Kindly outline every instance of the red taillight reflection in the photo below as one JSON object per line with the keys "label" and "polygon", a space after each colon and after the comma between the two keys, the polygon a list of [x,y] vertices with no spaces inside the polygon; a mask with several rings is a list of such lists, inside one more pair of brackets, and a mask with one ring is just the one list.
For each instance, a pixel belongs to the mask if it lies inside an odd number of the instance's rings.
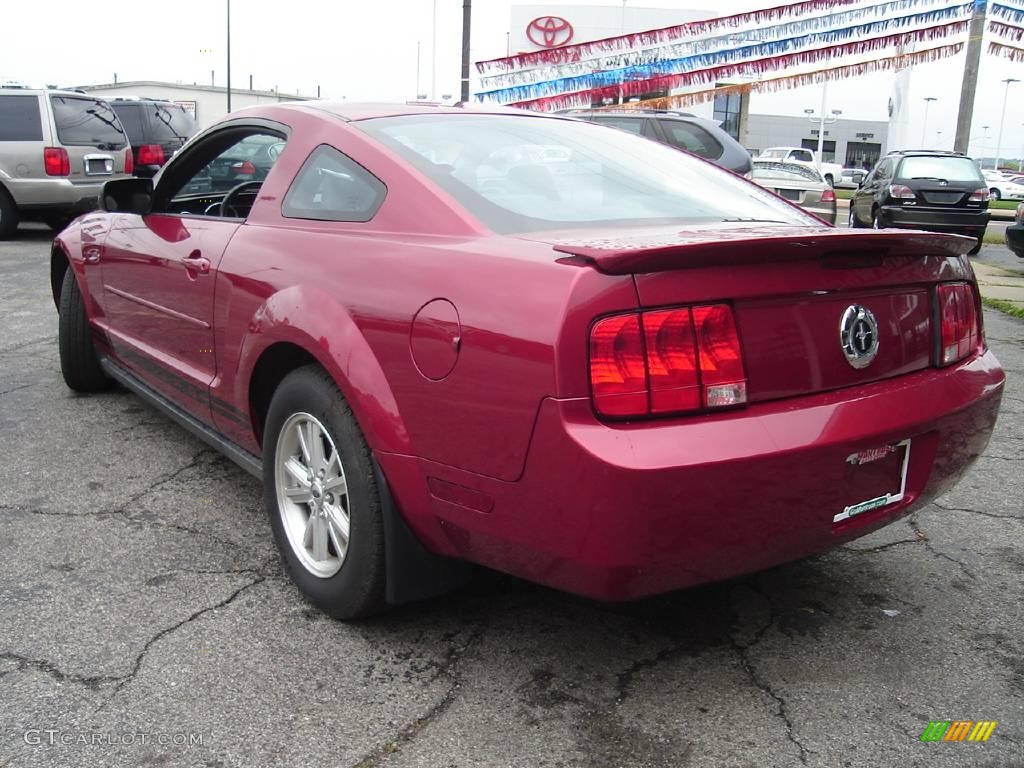
{"label": "red taillight reflection", "polygon": [[937,299],[939,307],[940,334],[939,365],[948,365],[971,355],[980,346],[980,337],[977,306],[972,288],[968,283],[953,283],[937,286]]}
{"label": "red taillight reflection", "polygon": [[231,166],[232,171],[237,175],[254,175],[258,172],[256,166],[250,160],[238,161]]}
{"label": "red taillight reflection", "polygon": [[163,149],[161,145],[144,144],[138,147],[137,154],[137,161],[140,166],[145,165],[153,165],[162,166],[165,161],[165,157]]}
{"label": "red taillight reflection", "polygon": [[746,403],[746,382],[741,350],[731,307],[723,304],[650,311],[606,318],[593,325],[590,341],[590,374],[595,410],[602,416],[635,416],[674,413],[738,405]]}
{"label": "red taillight reflection", "polygon": [[590,339],[590,376],[595,407],[600,414],[613,416],[630,415],[647,412],[648,406],[647,381],[639,317],[636,313],[603,319],[594,325]]}
{"label": "red taillight reflection", "polygon": [[651,395],[650,409],[652,413],[658,413],[696,409],[701,406],[700,382],[697,366],[697,354],[690,308],[648,312],[642,315],[646,346],[646,357]]}
{"label": "red taillight reflection", "polygon": [[132,174],[134,171],[134,162],[133,153],[131,148],[126,148],[124,155],[124,174]]}
{"label": "red taillight reflection", "polygon": [[45,173],[50,176],[70,176],[70,162],[68,152],[63,148],[46,147],[44,150],[44,165]]}

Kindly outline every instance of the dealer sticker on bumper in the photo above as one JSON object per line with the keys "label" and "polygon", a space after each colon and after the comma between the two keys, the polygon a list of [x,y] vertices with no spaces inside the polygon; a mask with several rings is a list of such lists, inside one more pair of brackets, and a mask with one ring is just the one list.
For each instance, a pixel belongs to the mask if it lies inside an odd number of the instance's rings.
{"label": "dealer sticker on bumper", "polygon": [[[879,447],[857,452],[848,456],[845,462],[854,466],[860,466],[872,463],[889,457],[896,453],[903,453],[899,464],[898,490],[890,491],[856,503],[845,506],[844,511],[833,516],[833,523],[838,523],[869,511],[902,501],[905,496],[911,441],[907,439],[894,444]],[[897,484],[895,477],[893,485]]]}

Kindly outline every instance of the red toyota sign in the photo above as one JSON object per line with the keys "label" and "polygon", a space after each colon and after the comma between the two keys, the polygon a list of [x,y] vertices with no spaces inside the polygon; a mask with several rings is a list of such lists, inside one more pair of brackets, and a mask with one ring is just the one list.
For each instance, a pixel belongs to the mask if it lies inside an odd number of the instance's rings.
{"label": "red toyota sign", "polygon": [[530,41],[539,46],[546,48],[558,47],[570,43],[575,32],[569,21],[561,17],[553,16],[544,16],[533,19],[527,26],[526,33]]}

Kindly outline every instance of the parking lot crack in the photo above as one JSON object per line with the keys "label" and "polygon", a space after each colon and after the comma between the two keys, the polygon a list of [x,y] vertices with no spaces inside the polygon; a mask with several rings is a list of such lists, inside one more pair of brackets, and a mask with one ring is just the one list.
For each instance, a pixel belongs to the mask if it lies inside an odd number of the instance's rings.
{"label": "parking lot crack", "polygon": [[146,657],[152,647],[159,641],[206,614],[229,605],[237,599],[244,592],[265,581],[265,576],[256,576],[252,580],[236,589],[229,596],[218,602],[194,612],[184,619],[159,631],[148,639],[137,655],[130,671],[125,675],[115,679],[117,684],[106,700],[97,707],[96,712],[104,708],[126,686],[133,681],[139,672]]}
{"label": "parking lot crack", "polygon": [[908,518],[908,524],[914,532],[916,537],[929,553],[938,558],[946,560],[953,563],[959,567],[964,574],[974,581],[978,581],[976,575],[961,561],[955,558],[950,555],[935,548],[928,536],[917,524],[916,514]]}
{"label": "parking lot crack", "polygon": [[36,659],[10,652],[0,653],[0,659],[12,661],[17,665],[17,671],[32,669],[44,672],[60,683],[71,682],[83,685],[91,690],[98,690],[104,684],[118,681],[120,678],[116,676],[98,675],[82,675],[64,672],[51,662],[43,659]]}
{"label": "parking lot crack", "polygon": [[0,392],[0,396],[2,396],[33,386],[32,382],[27,384],[21,385],[9,388]]}
{"label": "parking lot crack", "polygon": [[863,555],[878,553],[898,546],[918,544],[920,541],[916,539],[910,540],[900,540],[869,548],[865,548],[851,547],[847,545],[842,547],[843,550],[854,554]]}
{"label": "parking lot crack", "polygon": [[799,751],[799,758],[802,764],[807,765],[809,755],[814,753],[797,738],[786,700],[758,671],[750,657],[750,652],[776,623],[777,619],[774,607],[767,596],[762,595],[768,603],[770,611],[766,622],[755,631],[751,639],[745,643],[740,642],[734,634],[730,635],[730,642],[739,659],[740,665],[753,683],[760,691],[776,703],[776,715],[784,724],[787,738]]}
{"label": "parking lot crack", "polygon": [[450,707],[457,697],[463,683],[458,668],[471,649],[479,643],[483,635],[483,628],[478,628],[471,633],[464,643],[451,645],[446,653],[444,662],[439,665],[438,673],[435,679],[444,678],[450,680],[450,685],[439,701],[432,706],[423,714],[404,726],[393,736],[357,761],[352,768],[375,768],[383,764],[394,754],[413,741],[433,722],[439,719]]}
{"label": "parking lot crack", "polygon": [[1018,522],[1024,522],[1024,518],[1015,515],[995,513],[966,507],[958,507],[948,506],[935,502],[931,502],[937,507],[945,511],[955,511],[981,515],[995,519],[1008,520],[1014,520]]}

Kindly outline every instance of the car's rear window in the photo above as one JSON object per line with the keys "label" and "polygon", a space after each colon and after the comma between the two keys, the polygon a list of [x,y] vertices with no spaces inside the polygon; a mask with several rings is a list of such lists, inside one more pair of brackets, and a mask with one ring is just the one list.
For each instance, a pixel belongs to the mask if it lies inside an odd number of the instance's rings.
{"label": "car's rear window", "polygon": [[658,223],[691,223],[745,219],[807,225],[809,220],[758,186],[672,148],[620,131],[607,129],[588,122],[515,115],[445,114],[377,118],[353,123],[405,158],[493,231],[509,233],[568,228],[597,228]]}
{"label": "car's rear window", "polygon": [[125,132],[116,114],[106,101],[90,98],[50,95],[57,135],[61,144],[68,146],[91,146],[108,151],[122,148],[128,144]]}
{"label": "car's rear window", "polygon": [[42,141],[43,139],[38,97],[34,95],[2,95],[0,99],[0,141]]}
{"label": "car's rear window", "polygon": [[154,133],[153,138],[157,141],[177,139],[187,139],[195,133],[195,122],[192,118],[181,106],[173,104],[145,103],[144,107],[149,113],[150,130]]}
{"label": "car's rear window", "polygon": [[816,169],[809,167],[791,163],[765,162],[754,162],[751,173],[753,178],[774,178],[815,183],[825,183]]}
{"label": "car's rear window", "polygon": [[896,174],[897,178],[906,180],[919,179],[940,179],[949,182],[978,182],[984,185],[984,180],[978,167],[972,159],[965,157],[937,156],[910,156],[903,159]]}

